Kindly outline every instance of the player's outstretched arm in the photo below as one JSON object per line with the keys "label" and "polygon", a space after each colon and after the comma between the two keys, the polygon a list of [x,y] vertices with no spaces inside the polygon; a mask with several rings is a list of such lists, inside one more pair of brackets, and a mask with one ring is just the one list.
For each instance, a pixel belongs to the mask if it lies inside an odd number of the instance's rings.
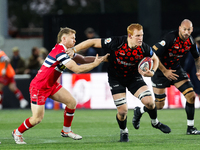
{"label": "player's outstretched arm", "polygon": [[64,51],[72,58],[74,54],[75,53],[79,52],[79,51],[87,49],[91,47],[100,48],[102,48],[101,44],[101,40],[100,38],[97,38],[93,39],[89,39],[80,43],[74,47],[70,48]]}
{"label": "player's outstretched arm", "polygon": [[94,62],[94,61],[96,57],[94,56],[83,56],[79,54],[77,54],[71,59],[73,60],[77,63],[79,64],[83,64],[90,63]]}
{"label": "player's outstretched arm", "polygon": [[89,39],[80,43],[79,44],[75,46],[76,52],[78,52],[82,50],[87,49],[91,47],[100,48],[102,48],[101,43],[101,39],[100,38],[96,38],[94,39]]}
{"label": "player's outstretched arm", "polygon": [[86,64],[78,65],[75,63],[76,62],[72,60],[70,61],[66,64],[65,65],[67,68],[75,73],[82,73],[87,72],[98,66],[103,60],[102,56],[101,58],[98,58],[98,53],[95,58],[94,62]]}
{"label": "player's outstretched arm", "polygon": [[[90,63],[94,62],[94,61],[96,57],[94,56],[83,56],[79,54],[77,54],[72,58],[76,63],[83,64]],[[109,60],[107,59],[110,54],[107,54],[103,56],[99,56],[100,59],[102,57],[104,62],[107,62]]]}

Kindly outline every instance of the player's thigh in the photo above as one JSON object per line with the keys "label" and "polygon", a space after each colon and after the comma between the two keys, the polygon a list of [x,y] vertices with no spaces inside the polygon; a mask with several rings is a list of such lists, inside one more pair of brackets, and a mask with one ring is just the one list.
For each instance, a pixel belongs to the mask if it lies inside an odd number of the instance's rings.
{"label": "player's thigh", "polygon": [[189,79],[185,79],[176,83],[174,83],[174,85],[177,89],[183,85],[185,83],[191,81]]}
{"label": "player's thigh", "polygon": [[154,101],[152,95],[152,93],[149,89],[147,85],[145,85],[141,87],[135,92],[134,96],[135,96],[140,100],[141,100],[142,103],[149,108],[155,107],[154,106]]}
{"label": "player's thigh", "polygon": [[157,95],[161,94],[164,94],[165,92],[165,88],[159,88],[153,87],[153,90],[154,94],[159,94]]}
{"label": "player's thigh", "polygon": [[56,101],[66,104],[68,107],[68,108],[73,109],[76,107],[76,101],[71,94],[71,93],[64,88],[62,87],[61,89],[57,91],[57,92],[53,95],[49,97]]}
{"label": "player's thigh", "polygon": [[114,101],[121,98],[125,98],[126,97],[126,93],[116,93],[118,94],[113,94],[112,96],[114,100]]}
{"label": "player's thigh", "polygon": [[139,97],[140,94],[147,90],[149,90],[147,86],[145,85],[143,86],[142,86],[136,91],[134,95],[135,97]]}

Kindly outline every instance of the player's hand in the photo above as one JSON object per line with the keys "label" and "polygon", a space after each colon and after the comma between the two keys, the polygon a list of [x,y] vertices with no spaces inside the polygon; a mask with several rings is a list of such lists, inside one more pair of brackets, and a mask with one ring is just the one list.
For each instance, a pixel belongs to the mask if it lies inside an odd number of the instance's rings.
{"label": "player's hand", "polygon": [[65,50],[65,53],[69,55],[70,58],[73,58],[74,54],[73,48],[69,48]]}
{"label": "player's hand", "polygon": [[177,80],[177,76],[178,77],[180,76],[172,72],[176,72],[176,70],[167,69],[164,73],[163,71],[164,76],[169,80],[172,81],[173,80]]}
{"label": "player's hand", "polygon": [[154,74],[154,72],[153,72],[147,68],[146,69],[145,67],[146,71],[142,71],[142,69],[140,68],[138,68],[138,71],[142,76],[147,77],[152,77]]}
{"label": "player's hand", "polygon": [[1,72],[3,77],[4,76],[6,75],[6,69],[5,68],[3,69],[2,70]]}
{"label": "player's hand", "polygon": [[103,57],[98,57],[98,55],[97,53],[95,59],[93,63],[96,65],[94,66],[97,66],[104,60]]}
{"label": "player's hand", "polygon": [[200,73],[197,72],[196,75],[198,79],[199,81],[200,79]]}
{"label": "player's hand", "polygon": [[111,55],[108,53],[102,57],[104,62],[108,62],[108,57]]}

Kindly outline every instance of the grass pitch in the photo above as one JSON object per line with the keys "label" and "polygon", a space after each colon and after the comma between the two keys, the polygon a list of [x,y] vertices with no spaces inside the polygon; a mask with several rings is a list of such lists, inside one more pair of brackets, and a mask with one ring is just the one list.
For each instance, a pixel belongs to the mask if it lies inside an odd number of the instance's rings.
{"label": "grass pitch", "polygon": [[[34,150],[38,149],[59,150],[65,149],[70,150],[123,150],[127,149],[142,150],[189,150],[187,149],[194,150],[199,149],[200,145],[200,135],[186,135],[186,115],[184,109],[170,110],[158,110],[158,120],[168,125],[173,131],[169,134],[165,134],[157,129],[152,128],[148,114],[144,114],[141,120],[141,127],[136,131],[132,125],[133,110],[129,110],[127,126],[129,130],[129,143],[123,143],[119,142],[119,129],[115,118],[117,110],[88,110],[80,109],[76,110],[74,119],[72,125],[72,131],[84,137],[83,139],[78,141],[68,138],[64,138],[60,136],[63,123],[63,110],[46,110],[44,119],[41,123],[24,133],[26,145],[16,145],[12,137],[11,132],[16,128],[27,118],[31,116],[31,110],[27,109],[26,110],[16,109],[0,110],[0,142],[1,140],[0,149],[3,150],[17,150],[19,149]],[[195,115],[195,125],[200,131],[200,110],[196,108]]]}

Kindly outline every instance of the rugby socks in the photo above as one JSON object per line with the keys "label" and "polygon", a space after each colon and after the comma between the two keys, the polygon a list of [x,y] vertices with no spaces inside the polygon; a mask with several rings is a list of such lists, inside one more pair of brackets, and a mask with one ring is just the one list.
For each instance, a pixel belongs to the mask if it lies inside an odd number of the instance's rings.
{"label": "rugby socks", "polygon": [[148,110],[146,107],[146,106],[144,106],[140,108],[140,111],[142,114],[149,111]]}
{"label": "rugby socks", "polygon": [[71,109],[67,108],[67,107],[66,105],[64,112],[64,121],[63,128],[64,132],[70,132],[71,130],[71,126],[74,115],[75,109]]}
{"label": "rugby socks", "polygon": [[23,133],[27,130],[28,130],[34,126],[35,125],[32,125],[29,121],[30,118],[27,118],[18,128],[16,131],[16,132],[17,135],[21,135]]}
{"label": "rugby socks", "polygon": [[120,129],[124,130],[125,128],[126,130],[127,120],[127,116],[126,119],[124,121],[120,121],[117,116],[116,114],[116,119],[118,123]]}
{"label": "rugby socks", "polygon": [[145,108],[149,111],[147,111],[151,119],[156,119],[157,117],[157,108],[155,106],[155,108],[151,110],[147,108]]}
{"label": "rugby socks", "polygon": [[155,126],[157,123],[158,125],[159,120],[158,122],[157,115],[157,108],[156,107],[152,110],[151,110],[147,108],[145,108],[147,111],[151,119],[151,123]]}
{"label": "rugby socks", "polygon": [[24,99],[24,98],[20,90],[18,89],[14,91],[14,93],[16,97],[19,101],[23,99]]}
{"label": "rugby socks", "polygon": [[185,110],[187,115],[187,123],[188,127],[193,127],[194,125],[194,115],[195,111],[194,104],[189,104],[191,103],[186,102]]}

